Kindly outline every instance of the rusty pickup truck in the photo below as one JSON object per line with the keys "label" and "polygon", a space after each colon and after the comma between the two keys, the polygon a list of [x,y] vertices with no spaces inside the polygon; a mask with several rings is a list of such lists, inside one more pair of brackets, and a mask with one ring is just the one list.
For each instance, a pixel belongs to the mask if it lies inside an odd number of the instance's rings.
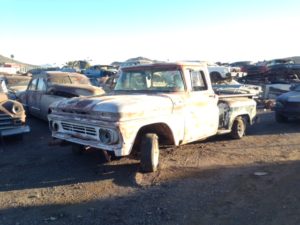
{"label": "rusty pickup truck", "polygon": [[72,143],[73,151],[79,153],[88,148],[100,149],[118,156],[127,156],[135,151],[140,152],[141,170],[145,172],[152,172],[157,170],[159,162],[159,145],[180,145],[207,138],[214,135],[228,133],[234,138],[242,138],[245,133],[246,125],[253,123],[256,116],[256,102],[252,99],[242,95],[228,96],[219,96],[213,91],[207,66],[199,63],[178,62],[180,63],[164,63],[127,67],[122,69],[113,92],[99,97],[81,97],[60,101],[51,105],[51,112],[48,116],[49,124],[53,137],[67,143]]}

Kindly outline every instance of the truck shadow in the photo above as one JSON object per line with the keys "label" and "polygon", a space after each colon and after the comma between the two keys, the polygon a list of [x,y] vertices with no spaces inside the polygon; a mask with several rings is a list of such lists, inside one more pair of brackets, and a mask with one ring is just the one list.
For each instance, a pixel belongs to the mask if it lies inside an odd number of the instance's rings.
{"label": "truck shadow", "polygon": [[187,168],[183,171],[179,168],[173,168],[174,173],[172,179],[161,181],[152,186],[137,189],[131,194],[124,193],[119,197],[117,193],[111,197],[89,200],[75,203],[70,200],[62,204],[50,203],[37,206],[15,207],[8,207],[0,209],[0,224],[15,224],[19,221],[25,224],[78,224],[206,224],[299,224],[299,204],[300,194],[299,190],[300,182],[299,178],[300,166],[299,161],[280,163],[269,163],[228,168],[201,169],[197,168]]}
{"label": "truck shadow", "polygon": [[[29,122],[32,131],[24,137],[23,141],[16,141],[12,138],[6,139],[4,149],[1,153],[0,164],[0,192],[36,188],[50,187],[73,184],[97,181],[113,180],[113,182],[121,186],[128,187],[135,187],[139,186],[136,180],[136,175],[139,170],[139,161],[125,158],[118,162],[106,163],[104,158],[99,151],[92,151],[80,156],[74,156],[69,147],[49,147],[47,142],[51,141],[51,136],[46,122],[30,117]],[[256,124],[249,128],[247,135],[251,136],[300,132],[299,121],[285,124],[278,124],[272,118],[272,113],[265,114],[260,123]],[[204,144],[208,142],[222,141],[231,139],[226,135],[212,137],[200,143]]]}
{"label": "truck shadow", "polygon": [[139,165],[136,160],[124,158],[119,161],[114,161],[108,164],[101,151],[90,150],[82,155],[74,155],[71,151],[71,147],[49,146],[48,144],[52,139],[46,122],[31,117],[28,121],[31,127],[31,133],[24,136],[23,140],[17,140],[13,137],[5,138],[1,145],[0,172],[0,192],[36,188],[50,187],[73,184],[97,181],[113,180],[121,186],[128,186],[133,187],[137,185],[134,180],[134,175],[139,169]]}

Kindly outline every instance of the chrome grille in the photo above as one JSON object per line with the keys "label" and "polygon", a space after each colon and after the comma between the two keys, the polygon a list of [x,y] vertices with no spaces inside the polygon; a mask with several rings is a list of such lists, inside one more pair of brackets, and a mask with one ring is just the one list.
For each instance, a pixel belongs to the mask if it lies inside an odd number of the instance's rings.
{"label": "chrome grille", "polygon": [[71,131],[77,133],[84,134],[88,135],[97,136],[97,133],[95,128],[71,123],[62,122],[61,124],[63,129],[67,131]]}
{"label": "chrome grille", "polygon": [[2,114],[1,112],[0,117],[0,129],[7,129],[13,127],[14,123],[13,122],[12,117],[6,114]]}

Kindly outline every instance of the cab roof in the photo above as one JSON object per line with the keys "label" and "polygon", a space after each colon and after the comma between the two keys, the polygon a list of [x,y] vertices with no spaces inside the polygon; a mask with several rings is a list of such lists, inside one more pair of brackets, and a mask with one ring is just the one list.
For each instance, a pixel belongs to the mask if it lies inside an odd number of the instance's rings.
{"label": "cab roof", "polygon": [[187,67],[191,66],[192,67],[207,67],[206,63],[200,62],[193,62],[185,61],[181,61],[179,62],[172,62],[160,63],[144,64],[132,66],[130,66],[122,68],[123,71],[135,70],[146,69],[152,69],[157,68],[155,69],[164,68],[174,68]]}

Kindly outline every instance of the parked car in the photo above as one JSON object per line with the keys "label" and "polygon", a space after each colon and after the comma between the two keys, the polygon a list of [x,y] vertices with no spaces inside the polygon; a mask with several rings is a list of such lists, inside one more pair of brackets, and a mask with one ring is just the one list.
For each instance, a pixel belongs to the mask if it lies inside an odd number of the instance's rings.
{"label": "parked car", "polygon": [[89,79],[92,85],[95,86],[103,88],[104,91],[106,92],[110,92],[114,89],[118,75],[116,74],[114,75],[109,77],[107,76],[99,78],[91,77]]}
{"label": "parked car", "polygon": [[88,68],[84,71],[84,74],[89,77],[94,77],[99,78],[107,76],[111,76],[116,74],[118,70],[116,67],[108,65],[95,65]]}
{"label": "parked car", "polygon": [[274,108],[275,112],[275,117],[276,121],[280,123],[289,121],[287,120],[290,119],[299,119],[300,117],[300,84],[296,84],[298,85],[292,85],[289,92],[283,94],[277,97],[276,102],[276,104]]}
{"label": "parked car", "polygon": [[6,85],[8,91],[8,95],[9,99],[11,99],[16,100],[19,93],[26,90],[29,83],[31,79],[31,77],[27,76],[12,75],[10,76],[5,76],[1,77],[3,78]]}
{"label": "parked car", "polygon": [[40,74],[33,77],[28,86],[27,90],[20,94],[19,98],[27,112],[34,116],[42,119],[47,120],[47,116],[50,112],[49,105],[53,102],[67,98],[84,96],[99,95],[106,93],[102,88],[92,86],[88,78],[84,75],[77,73],[71,73],[56,71],[49,71]]}
{"label": "parked car", "polygon": [[220,95],[223,94],[246,94],[253,95],[253,97],[257,98],[261,98],[263,93],[262,87],[257,85],[242,84],[232,79],[233,80],[225,80],[224,82],[216,84],[213,85],[213,90],[214,88],[215,93]]}
{"label": "parked car", "polygon": [[242,72],[247,73],[248,67],[249,67],[254,63],[250,61],[237,61],[239,62],[234,62],[228,65],[232,68],[232,72]]}
{"label": "parked car", "polygon": [[5,81],[2,76],[2,78],[0,78],[0,136],[21,135],[30,131],[30,128],[25,123],[26,118],[25,111],[21,103],[18,102],[13,100],[8,99],[7,93],[7,89]]}
{"label": "parked car", "polygon": [[209,64],[207,65],[210,76],[212,83],[216,83],[222,80],[227,79],[231,77],[231,71],[230,67],[226,66],[220,66],[216,64],[211,64],[207,63]]}

